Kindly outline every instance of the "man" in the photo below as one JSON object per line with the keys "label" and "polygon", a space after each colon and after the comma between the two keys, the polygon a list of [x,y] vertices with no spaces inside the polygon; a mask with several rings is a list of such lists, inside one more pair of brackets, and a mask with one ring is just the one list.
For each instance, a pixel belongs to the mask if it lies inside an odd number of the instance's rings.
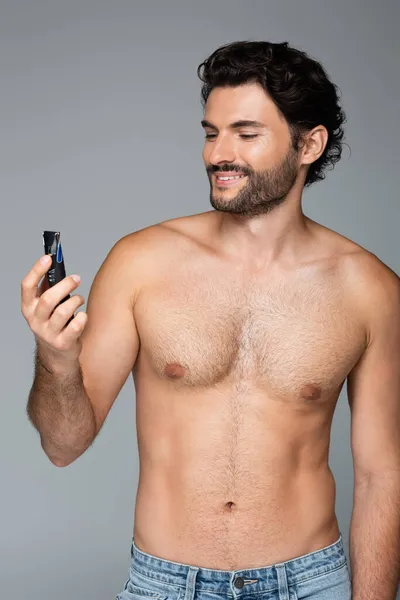
{"label": "man", "polygon": [[[66,466],[78,458],[93,442],[131,370],[135,382],[140,475],[136,501],[130,576],[119,599],[143,597],[189,600],[250,595],[271,599],[329,599],[394,600],[398,584],[400,549],[400,285],[396,274],[364,248],[304,216],[301,206],[303,188],[324,178],[324,170],[340,158],[345,116],[339,106],[335,88],[320,64],[286,43],[238,42],[217,49],[197,70],[203,82],[205,144],[203,156],[210,183],[212,211],[159,223],[126,236],[116,243],[96,274],[88,299],[87,314],[80,311],[64,330],[64,325],[85,299],[77,294],[55,308],[78,284],[70,276],[49,290],[40,280],[50,265],[37,263],[22,282],[22,311],[37,339],[36,372],[28,403],[28,415],[40,433],[42,447],[55,466]],[[351,437],[355,482],[350,539],[351,582],[335,511],[335,482],[328,464],[330,429],[337,400],[346,378],[351,415]]]}

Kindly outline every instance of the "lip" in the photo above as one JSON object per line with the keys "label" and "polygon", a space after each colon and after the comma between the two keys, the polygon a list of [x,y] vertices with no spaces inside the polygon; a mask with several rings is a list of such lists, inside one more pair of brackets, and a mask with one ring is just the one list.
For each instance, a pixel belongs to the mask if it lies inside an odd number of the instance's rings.
{"label": "lip", "polygon": [[[223,174],[221,173],[214,173],[215,181],[217,186],[220,187],[232,187],[236,186],[248,176],[243,173],[233,172],[224,172]],[[223,177],[235,177],[240,175],[242,175],[242,177],[238,179],[234,179],[226,181],[222,181],[217,178],[218,176]]]}

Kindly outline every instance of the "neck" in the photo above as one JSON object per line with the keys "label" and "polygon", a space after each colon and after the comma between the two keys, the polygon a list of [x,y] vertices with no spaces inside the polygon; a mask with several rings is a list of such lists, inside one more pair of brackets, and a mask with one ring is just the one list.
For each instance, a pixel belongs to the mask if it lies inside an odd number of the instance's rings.
{"label": "neck", "polygon": [[309,226],[311,222],[302,212],[301,202],[289,195],[283,203],[274,208],[271,212],[255,216],[246,217],[241,215],[224,212],[217,213],[218,233],[223,251],[242,264],[266,266],[270,263],[285,259],[291,261],[297,259],[309,240]]}

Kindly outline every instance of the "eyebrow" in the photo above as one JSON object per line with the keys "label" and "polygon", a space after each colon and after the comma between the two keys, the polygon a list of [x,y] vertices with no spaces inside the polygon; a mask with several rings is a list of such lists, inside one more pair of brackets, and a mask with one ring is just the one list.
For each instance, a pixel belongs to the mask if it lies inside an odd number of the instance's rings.
{"label": "eyebrow", "polygon": [[[244,127],[266,128],[267,126],[265,124],[255,120],[239,120],[230,124],[229,127],[232,129],[238,129]],[[206,120],[201,120],[201,124],[204,128],[207,127],[214,129],[218,128],[210,122]]]}

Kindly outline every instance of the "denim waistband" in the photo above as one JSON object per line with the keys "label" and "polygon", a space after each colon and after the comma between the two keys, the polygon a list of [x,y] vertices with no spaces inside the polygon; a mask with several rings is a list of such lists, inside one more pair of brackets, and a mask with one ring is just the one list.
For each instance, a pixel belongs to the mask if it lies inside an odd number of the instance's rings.
{"label": "denim waistband", "polygon": [[210,569],[187,564],[170,561],[154,556],[140,550],[132,538],[131,552],[132,562],[130,567],[143,575],[165,583],[185,587],[189,578],[193,581],[196,590],[231,594],[233,590],[235,597],[247,594],[274,590],[280,587],[284,581],[290,586],[325,573],[341,568],[347,561],[343,546],[342,534],[335,543],[308,554],[268,566],[228,571],[215,569]]}

